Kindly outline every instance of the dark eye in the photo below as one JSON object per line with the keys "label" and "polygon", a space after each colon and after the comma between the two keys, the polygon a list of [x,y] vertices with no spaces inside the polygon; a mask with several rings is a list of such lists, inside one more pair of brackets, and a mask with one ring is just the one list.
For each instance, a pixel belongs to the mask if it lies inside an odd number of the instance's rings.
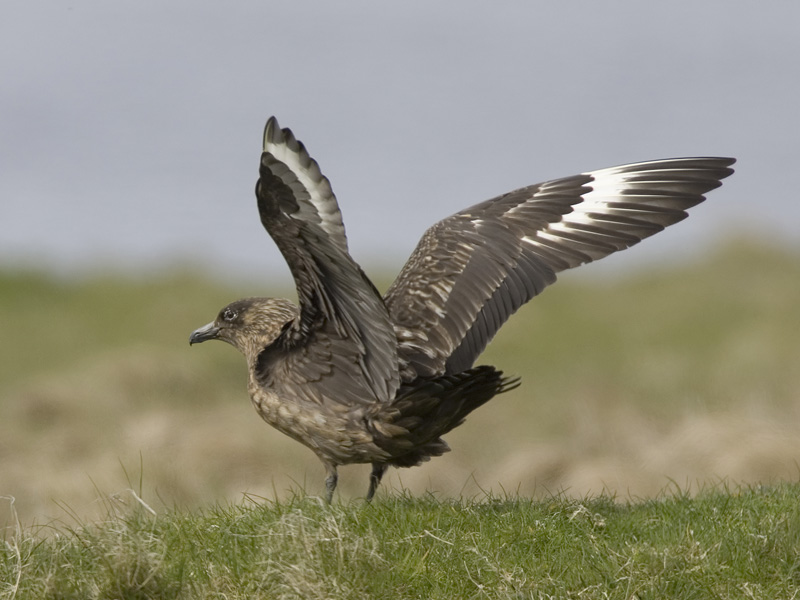
{"label": "dark eye", "polygon": [[229,322],[233,321],[237,318],[238,314],[234,309],[229,308],[225,308],[222,313],[222,319]]}

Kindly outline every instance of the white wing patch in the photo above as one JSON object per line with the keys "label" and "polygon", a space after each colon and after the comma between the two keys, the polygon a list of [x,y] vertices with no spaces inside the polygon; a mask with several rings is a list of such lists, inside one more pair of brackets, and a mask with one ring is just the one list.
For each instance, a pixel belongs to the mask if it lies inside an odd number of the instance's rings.
{"label": "white wing patch", "polygon": [[619,166],[586,173],[592,179],[586,185],[588,189],[572,207],[571,211],[541,230],[523,237],[522,241],[540,248],[558,249],[575,255],[585,253],[585,257],[577,259],[582,264],[606,254],[632,245],[685,216],[680,207],[680,191],[674,189],[676,185],[685,188],[684,193],[689,191],[691,180],[686,174],[692,170],[684,165],[684,158]]}
{"label": "white wing patch", "polygon": [[626,183],[630,177],[630,173],[621,172],[618,167],[586,173],[594,179],[588,185],[592,189],[581,196],[583,200],[573,206],[573,211],[565,215],[561,222],[552,225],[549,229],[557,231],[565,231],[573,225],[591,225],[597,221],[597,217],[592,215],[601,215],[610,214],[620,211],[609,206],[609,202],[618,201],[621,195],[626,189]]}

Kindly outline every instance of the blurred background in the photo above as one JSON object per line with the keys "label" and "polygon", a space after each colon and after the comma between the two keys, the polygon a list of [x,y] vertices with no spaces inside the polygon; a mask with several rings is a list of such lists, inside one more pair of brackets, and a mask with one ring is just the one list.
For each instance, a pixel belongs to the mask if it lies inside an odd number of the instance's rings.
{"label": "blurred background", "polygon": [[[188,347],[188,333],[212,319],[224,303],[247,295],[294,295],[287,267],[258,222],[253,195],[263,127],[268,115],[293,129],[330,178],[340,201],[353,255],[384,289],[428,225],[464,207],[526,184],[636,160],[701,155],[736,156],[736,173],[690,219],[633,249],[561,277],[561,282],[514,318],[482,360],[523,376],[524,386],[477,412],[447,439],[455,451],[416,470],[393,471],[387,487],[447,496],[492,491],[653,496],[671,487],[696,489],[719,481],[754,483],[799,477],[800,220],[793,179],[798,161],[800,4],[789,2],[733,4],[719,0],[644,2],[8,2],[0,9],[0,496],[10,497],[24,522],[81,519],[104,515],[110,501],[119,505],[135,501],[130,489],[157,509],[241,499],[245,495],[280,497],[303,488],[308,494],[322,493],[323,467],[309,451],[261,423],[245,395],[245,364],[231,347]],[[363,496],[368,469],[342,469],[341,498]],[[11,517],[11,499],[0,504],[0,525]]]}

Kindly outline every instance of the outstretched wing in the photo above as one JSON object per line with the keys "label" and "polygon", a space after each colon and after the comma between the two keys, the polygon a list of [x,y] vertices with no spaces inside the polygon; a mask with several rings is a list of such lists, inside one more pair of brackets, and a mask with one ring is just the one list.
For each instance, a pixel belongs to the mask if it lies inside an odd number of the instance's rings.
{"label": "outstretched wing", "polygon": [[399,356],[418,375],[456,373],[468,369],[508,317],[555,280],[557,272],[596,260],[630,246],[685,218],[687,209],[703,201],[706,193],[721,185],[721,180],[732,173],[733,158],[679,158],[619,166],[529,186],[476,205],[444,219],[426,231],[412,255],[384,298],[400,341]]}
{"label": "outstretched wing", "polygon": [[[396,337],[387,311],[379,293],[349,254],[340,211],[328,179],[322,175],[318,165],[289,129],[281,129],[273,116],[266,125],[256,193],[262,223],[277,245],[286,260],[295,280],[300,304],[300,316],[293,331],[285,332],[286,352],[280,357],[282,371],[290,371],[297,383],[307,383],[306,390],[319,398],[324,396],[343,403],[387,401],[393,398],[399,384]],[[322,369],[314,364],[316,355],[328,355],[336,351],[335,369]],[[342,397],[322,392],[321,388],[345,390]],[[265,361],[259,361],[263,369],[276,367]]]}

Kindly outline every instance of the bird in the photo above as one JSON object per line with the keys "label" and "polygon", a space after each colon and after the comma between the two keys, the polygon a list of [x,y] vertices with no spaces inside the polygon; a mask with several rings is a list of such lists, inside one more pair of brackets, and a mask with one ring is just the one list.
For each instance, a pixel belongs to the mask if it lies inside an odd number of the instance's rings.
{"label": "bird", "polygon": [[298,300],[258,297],[239,299],[221,309],[213,321],[191,333],[190,345],[214,339],[229,343],[244,355],[248,368],[247,391],[258,414],[270,425],[312,450],[324,465],[326,500],[331,503],[338,479],[338,467],[358,463],[372,464],[366,501],[372,500],[388,467],[413,467],[450,450],[443,436],[462,423],[470,413],[494,397],[521,385],[519,380],[490,365],[473,366],[480,354],[510,315],[554,282],[558,273],[621,251],[681,220],[731,173],[735,159],[719,157],[676,158],[627,164],[525,186],[467,208],[437,222],[425,232],[404,267],[383,296],[349,253],[341,211],[328,179],[297,137],[272,117],[266,123],[255,192],[261,223],[284,256],[295,282]]}

